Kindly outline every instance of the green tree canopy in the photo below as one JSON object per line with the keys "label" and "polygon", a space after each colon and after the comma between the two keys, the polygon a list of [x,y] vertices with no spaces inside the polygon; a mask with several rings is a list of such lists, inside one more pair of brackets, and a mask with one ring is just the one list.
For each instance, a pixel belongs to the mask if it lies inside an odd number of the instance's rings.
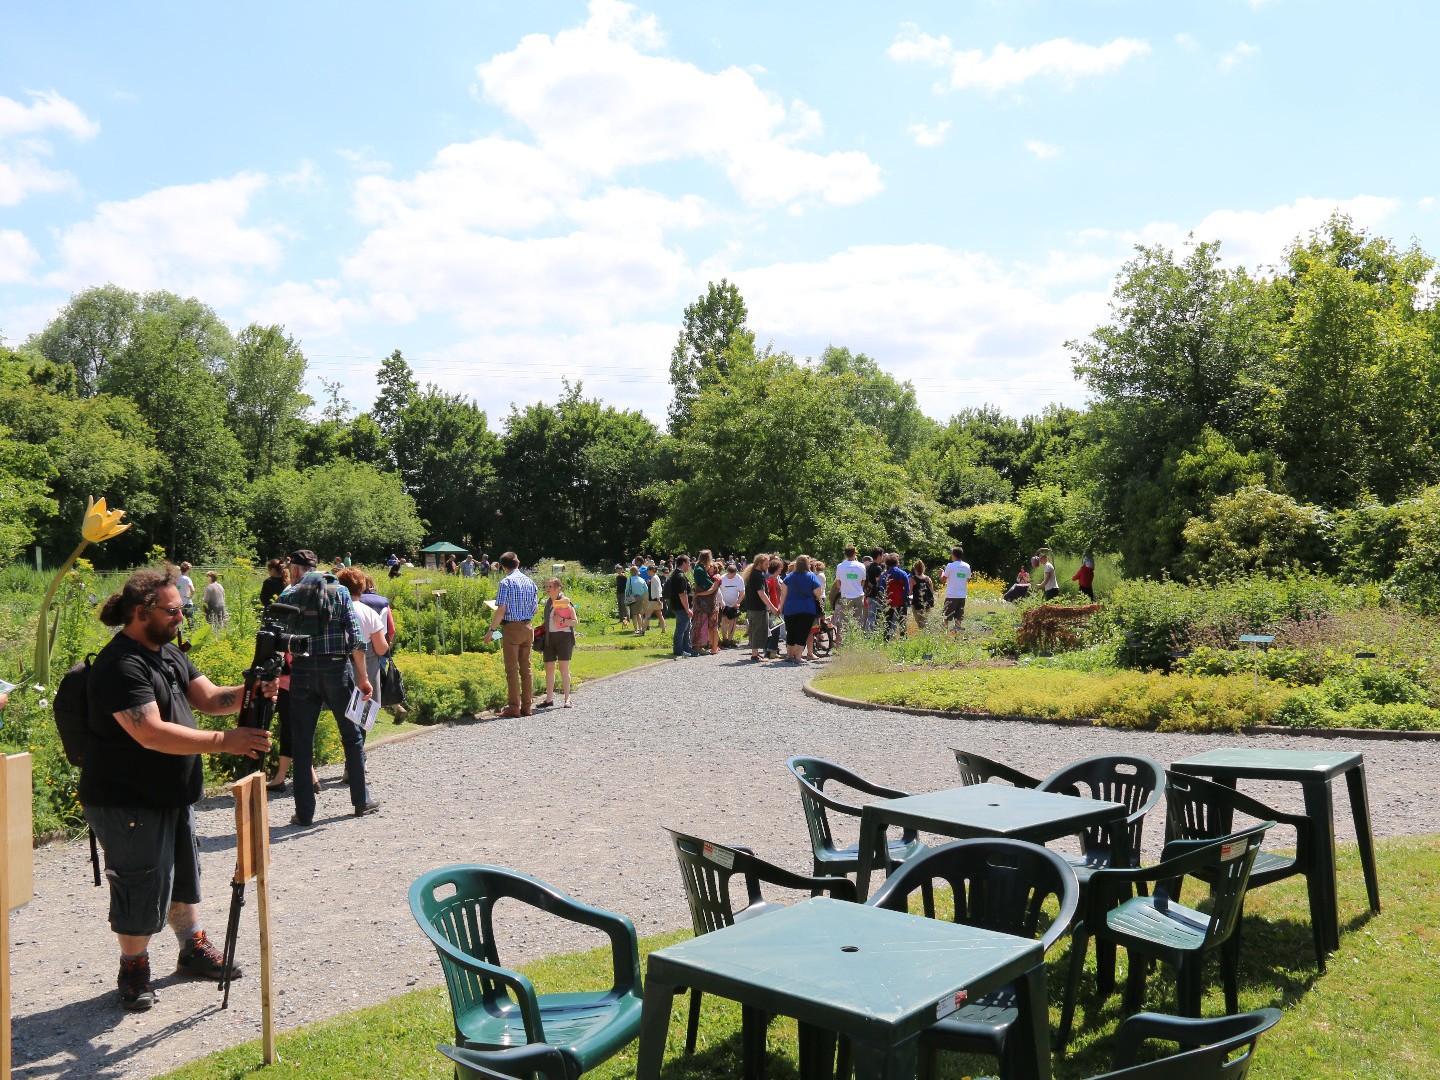
{"label": "green tree canopy", "polygon": [[413,499],[403,491],[397,474],[383,472],[372,465],[341,460],[307,470],[279,469],[257,480],[250,488],[247,502],[248,526],[254,535],[262,538],[263,553],[276,554],[302,547],[312,549],[324,560],[348,551],[361,561],[379,562],[392,552],[418,550],[425,534]]}
{"label": "green tree canopy", "polygon": [[278,324],[264,327],[251,323],[236,338],[235,347],[224,368],[221,381],[225,391],[228,422],[245,455],[249,477],[262,476],[294,461],[296,442],[304,428],[304,413],[314,402],[303,391],[307,360],[293,339]]}
{"label": "green tree canopy", "polygon": [[[429,536],[463,544],[487,541],[497,508],[496,496],[508,493],[496,486],[495,460],[500,450],[500,440],[489,430],[486,414],[465,396],[447,394],[432,384],[410,401],[401,414],[392,444],[406,492],[415,500],[417,511],[427,527]],[[509,478],[509,484],[520,485],[530,481],[526,476]],[[505,498],[498,499],[498,510],[503,513]]]}
{"label": "green tree canopy", "polygon": [[724,381],[734,366],[754,358],[754,334],[746,327],[747,307],[736,286],[723,278],[719,284],[709,283],[706,293],[685,309],[683,325],[671,357],[670,378],[674,394],[669,416],[671,434],[679,434],[690,421],[695,400],[706,385],[713,381]]}

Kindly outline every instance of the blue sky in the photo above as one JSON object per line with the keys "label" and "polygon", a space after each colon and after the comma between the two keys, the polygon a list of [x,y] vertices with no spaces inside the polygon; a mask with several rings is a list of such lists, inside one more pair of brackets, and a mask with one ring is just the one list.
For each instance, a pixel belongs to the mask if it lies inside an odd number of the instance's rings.
{"label": "blue sky", "polygon": [[567,376],[608,401],[664,418],[668,360],[684,306],[724,275],[739,284],[760,342],[806,357],[832,343],[867,353],[915,386],[931,416],[990,401],[1015,415],[1084,399],[1063,344],[1104,321],[1112,278],[1135,244],[1218,238],[1229,263],[1263,267],[1337,208],[1377,233],[1439,253],[1433,58],[1437,16],[1422,3],[1343,4],[1326,0],[1217,0],[922,3],[420,3],[405,11],[384,3],[41,4],[0,0],[0,335],[13,344],[42,327],[73,292],[106,282],[199,296],[237,330],[250,321],[282,323],[304,346],[314,379],[339,379],[357,409],[370,404],[379,358],[400,347],[422,379],[476,397],[498,423],[514,403],[556,399]]}

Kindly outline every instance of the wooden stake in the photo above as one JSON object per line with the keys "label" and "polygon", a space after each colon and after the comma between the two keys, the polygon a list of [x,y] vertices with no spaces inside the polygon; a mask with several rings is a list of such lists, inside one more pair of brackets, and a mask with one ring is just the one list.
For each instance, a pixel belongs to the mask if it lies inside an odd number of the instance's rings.
{"label": "wooden stake", "polygon": [[270,863],[270,837],[264,772],[257,771],[235,783],[232,790],[236,799],[236,867],[234,881],[242,883],[252,878],[256,880],[261,972],[262,1036],[263,1060],[266,1065],[273,1065],[279,1060],[274,1045],[272,964],[268,902],[268,870]]}
{"label": "wooden stake", "polygon": [[29,902],[33,892],[32,762],[29,754],[0,757],[0,1080],[10,1080],[12,1064],[9,912]]}

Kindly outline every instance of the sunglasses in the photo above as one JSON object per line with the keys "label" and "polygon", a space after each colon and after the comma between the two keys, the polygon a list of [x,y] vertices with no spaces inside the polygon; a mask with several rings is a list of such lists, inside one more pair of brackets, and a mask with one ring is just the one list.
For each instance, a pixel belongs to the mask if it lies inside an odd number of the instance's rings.
{"label": "sunglasses", "polygon": [[162,612],[172,617],[179,616],[183,610],[183,605],[169,606],[162,606],[153,604],[149,605],[154,609]]}

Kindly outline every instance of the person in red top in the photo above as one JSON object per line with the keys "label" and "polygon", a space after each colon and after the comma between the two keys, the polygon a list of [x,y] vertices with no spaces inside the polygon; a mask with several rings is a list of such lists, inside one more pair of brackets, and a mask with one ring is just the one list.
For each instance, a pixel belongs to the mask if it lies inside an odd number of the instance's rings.
{"label": "person in red top", "polygon": [[1071,578],[1076,582],[1080,591],[1092,601],[1094,601],[1093,583],[1095,570],[1095,564],[1092,552],[1088,551],[1083,556],[1081,566]]}

